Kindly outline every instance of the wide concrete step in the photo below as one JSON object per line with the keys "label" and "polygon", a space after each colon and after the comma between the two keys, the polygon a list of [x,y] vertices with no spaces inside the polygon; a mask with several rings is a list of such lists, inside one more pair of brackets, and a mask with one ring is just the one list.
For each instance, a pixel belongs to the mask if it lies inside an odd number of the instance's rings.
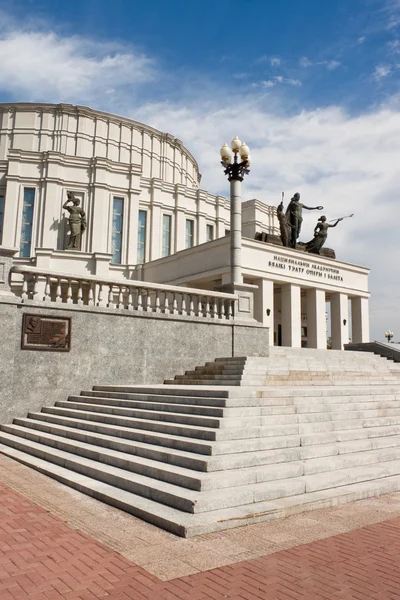
{"label": "wide concrete step", "polygon": [[295,476],[295,472],[301,473],[301,466],[286,465],[291,469],[293,480],[268,481],[235,487],[200,492],[178,486],[117,467],[55,448],[0,431],[0,443],[20,451],[48,461],[82,474],[157,502],[171,506],[185,512],[198,513],[263,501],[290,495],[304,493],[306,483],[304,478]]}
{"label": "wide concrete step", "polygon": [[285,434],[274,436],[248,438],[229,440],[218,440],[212,447],[212,454],[216,456],[248,452],[254,452],[286,448],[295,448],[300,446],[309,448],[309,455],[314,454],[316,446],[335,444],[339,442],[356,442],[363,440],[386,437],[396,436],[400,435],[400,425],[390,425],[381,427],[369,428],[363,428],[326,432],[316,432],[305,434]]}
{"label": "wide concrete step", "polygon": [[400,425],[400,415],[398,416],[391,416],[370,418],[352,419],[347,419],[332,421],[319,421],[306,423],[277,425],[250,425],[246,424],[241,427],[229,428],[221,428],[215,431],[215,439],[219,441],[224,440],[235,440],[288,435],[304,435],[316,433],[328,433],[346,430],[352,430],[362,428],[371,428],[394,425]]}
{"label": "wide concrete step", "polygon": [[18,418],[14,420],[14,424],[25,428],[60,436],[73,440],[94,444],[99,446],[116,450],[126,453],[160,462],[167,465],[169,464],[197,471],[208,471],[208,458],[202,454],[169,448],[164,447],[153,444],[130,440],[118,436],[119,431],[115,428],[105,427],[109,434],[89,431],[88,430],[79,428],[79,422],[75,424],[77,428],[64,424],[60,424],[24,418]]}
{"label": "wide concrete step", "polygon": [[331,471],[330,473],[319,473],[315,475],[309,475],[305,477],[306,481],[306,492],[318,491],[324,489],[330,489],[345,485],[367,481],[376,480],[385,477],[396,475],[400,475],[400,459],[395,459],[377,464],[346,468]]}
{"label": "wide concrete step", "polygon": [[[224,408],[218,407],[171,403],[166,402],[162,403],[158,402],[145,402],[138,400],[131,400],[119,398],[113,398],[97,396],[80,395],[70,395],[67,402],[78,403],[86,403],[89,405],[97,405],[107,407],[118,407],[126,409],[133,409],[137,414],[142,415],[146,413],[151,414],[155,414],[159,411],[169,413],[176,415],[184,414],[190,417],[212,417],[218,420],[224,416]],[[206,420],[207,424],[210,421]]]}
{"label": "wide concrete step", "polygon": [[192,396],[172,395],[168,395],[165,389],[165,395],[155,394],[144,394],[103,391],[83,390],[80,395],[87,397],[109,398],[125,400],[131,400],[136,402],[140,402],[148,404],[157,404],[162,405],[166,402],[168,405],[177,404],[180,406],[187,405],[190,407],[225,408],[228,398],[216,398],[211,395],[200,396],[198,397]]}
{"label": "wide concrete step", "polygon": [[76,411],[76,417],[71,417],[59,412],[52,413],[46,412],[35,413],[33,412],[28,413],[29,419],[76,428],[86,431],[118,436],[120,438],[153,445],[207,455],[211,455],[213,446],[211,441],[209,441],[164,433],[148,431],[118,424],[116,425],[95,420],[92,421],[82,418],[83,414]]}
{"label": "wide concrete step", "polygon": [[97,385],[93,386],[93,391],[108,392],[116,392],[140,394],[145,394],[165,396],[183,396],[188,397],[192,396],[197,398],[204,397],[208,398],[212,391],[212,397],[217,398],[228,398],[230,395],[230,390],[222,389],[211,385],[207,388],[198,389],[187,386],[169,386],[167,389],[163,383],[158,385],[147,386],[137,385]]}
{"label": "wide concrete step", "polygon": [[48,407],[43,407],[42,411],[46,413],[73,417],[78,418],[126,427],[168,434],[207,440],[216,440],[216,430],[209,427],[196,426],[187,424],[173,423],[118,415],[93,410],[91,406],[89,411],[84,405],[80,408],[72,408],[60,406]]}
{"label": "wide concrete step", "polygon": [[342,504],[400,490],[400,475],[381,478],[376,481],[370,481],[346,485],[329,490],[324,490],[285,497],[229,508],[215,510],[197,514],[189,514],[100,481],[8,446],[2,446],[0,452],[18,461],[75,489],[127,512],[182,537],[189,537],[284,517],[303,512]]}
{"label": "wide concrete step", "polygon": [[96,440],[77,441],[76,436],[73,440],[63,436],[45,432],[13,424],[11,425],[1,425],[0,440],[7,444],[7,438],[2,438],[3,432],[16,437],[79,456],[87,458],[131,472],[189,489],[199,491],[204,488],[200,473],[174,465],[165,464],[160,461],[137,456],[133,456],[125,452],[108,447],[100,446],[95,443],[90,443]]}
{"label": "wide concrete step", "polygon": [[381,449],[400,448],[400,435],[397,435],[379,438],[369,438],[352,441],[335,442],[328,444],[322,444],[307,446],[300,446],[300,439],[298,439],[299,444],[292,447],[281,447],[269,450],[251,450],[228,454],[224,454],[212,455],[207,462],[207,471],[215,471],[229,469],[240,469],[252,466],[271,464],[277,464],[289,461],[305,461],[309,459],[317,459],[329,457],[333,457],[355,453],[367,454],[367,452]]}
{"label": "wide concrete step", "polygon": [[[75,410],[79,410],[117,415],[132,418],[138,419],[163,421],[173,423],[204,427],[216,428],[220,426],[220,419],[201,415],[193,415],[185,413],[162,411],[155,409],[153,406],[151,410],[128,408],[115,405],[102,404],[92,400],[86,401],[85,400],[77,402],[69,400],[65,402],[63,401],[56,402],[55,406],[65,408],[71,408]],[[79,401],[82,398],[78,396]]]}
{"label": "wide concrete step", "polygon": [[346,385],[340,386],[307,386],[303,387],[293,386],[280,386],[275,387],[269,386],[259,390],[260,397],[277,398],[283,397],[288,398],[298,398],[305,397],[308,399],[315,397],[326,397],[330,398],[342,396],[358,397],[375,396],[395,396],[400,398],[400,384],[395,386],[391,384],[385,385],[373,385],[357,384],[357,386],[346,387]]}

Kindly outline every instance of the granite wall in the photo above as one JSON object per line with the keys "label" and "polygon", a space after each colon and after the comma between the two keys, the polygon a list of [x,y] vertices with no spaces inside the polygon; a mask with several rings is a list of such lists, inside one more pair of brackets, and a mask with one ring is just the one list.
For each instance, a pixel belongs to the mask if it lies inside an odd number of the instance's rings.
{"label": "granite wall", "polygon": [[[140,315],[103,308],[83,307],[52,304],[48,307],[31,301],[25,303],[12,299],[0,300],[0,422],[5,423],[18,416],[25,416],[29,410],[38,410],[44,405],[49,405],[97,384],[155,384],[219,357],[238,356],[268,356],[268,329],[256,324],[243,325],[225,322],[144,313]],[[22,319],[24,313],[71,317],[71,352],[48,352],[21,349],[21,337]]]}

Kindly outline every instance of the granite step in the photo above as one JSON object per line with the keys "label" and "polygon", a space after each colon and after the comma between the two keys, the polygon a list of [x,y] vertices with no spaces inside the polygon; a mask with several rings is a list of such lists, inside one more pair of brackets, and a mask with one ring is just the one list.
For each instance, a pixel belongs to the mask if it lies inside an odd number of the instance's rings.
{"label": "granite step", "polygon": [[[0,430],[0,443],[26,453],[59,465],[92,478],[147,498],[156,502],[170,506],[189,513],[199,513],[273,499],[285,496],[304,493],[306,483],[303,477],[295,477],[301,474],[302,466],[288,464],[284,478],[279,481],[274,480],[223,489],[208,490],[200,492],[185,488],[150,477],[145,476],[117,467],[55,448],[50,448],[43,444],[23,439]],[[280,469],[271,470],[271,477],[280,473],[283,466],[279,465]],[[287,473],[292,473],[292,480],[286,480]]]}
{"label": "granite step", "polygon": [[255,503],[196,514],[189,514],[113,486],[10,447],[2,445],[1,452],[6,455],[85,494],[132,514],[135,516],[182,537],[188,537],[266,521],[271,519],[282,518],[307,511],[339,505],[400,490],[400,476],[382,477],[378,480],[345,485],[332,489],[306,493]]}
{"label": "granite step", "polygon": [[58,401],[54,406],[94,412],[98,412],[141,419],[155,419],[158,421],[196,425],[213,428],[220,426],[222,414],[218,417],[204,414],[194,414],[186,412],[178,412],[175,405],[173,410],[162,410],[158,407],[153,405],[148,409],[131,407],[119,404],[110,399],[102,403],[99,399],[87,398],[81,396],[77,396],[67,401]]}
{"label": "granite step", "polygon": [[158,432],[153,432],[131,427],[127,424],[120,424],[106,423],[101,421],[84,419],[82,413],[77,413],[76,417],[70,417],[59,412],[52,413],[44,411],[37,413],[32,412],[28,413],[28,418],[61,425],[68,427],[79,428],[86,431],[97,432],[106,434],[115,435],[121,438],[164,447],[207,455],[210,455],[213,447],[210,441]]}
{"label": "granite step", "polygon": [[136,402],[164,404],[163,403],[183,405],[189,405],[190,407],[201,406],[213,408],[225,408],[228,398],[201,397],[176,395],[167,395],[153,394],[114,392],[87,390],[81,392],[82,396],[90,397],[111,398],[125,400],[135,400]]}
{"label": "granite step", "polygon": [[64,424],[53,423],[34,419],[22,418],[15,418],[13,424],[25,428],[60,436],[70,439],[94,444],[122,452],[140,457],[159,461],[164,464],[169,464],[182,467],[196,471],[207,471],[209,458],[202,454],[168,447],[164,447],[154,444],[118,437],[119,429],[107,427],[103,429],[109,433],[103,433],[95,431],[90,431],[80,428],[80,422],[74,423],[75,427]]}
{"label": "granite step", "polygon": [[[43,407],[42,411],[54,414],[59,414],[112,424],[117,424],[124,427],[136,428],[165,433],[208,440],[214,440],[216,435],[216,430],[212,428],[212,424],[205,426],[198,424],[178,422],[167,421],[166,419],[158,420],[141,417],[132,417],[122,412],[124,409],[113,409],[107,412],[106,407],[85,404],[79,405],[65,402],[63,403],[58,403],[53,407]],[[117,414],[115,411],[121,411]],[[167,413],[158,413],[164,415]]]}

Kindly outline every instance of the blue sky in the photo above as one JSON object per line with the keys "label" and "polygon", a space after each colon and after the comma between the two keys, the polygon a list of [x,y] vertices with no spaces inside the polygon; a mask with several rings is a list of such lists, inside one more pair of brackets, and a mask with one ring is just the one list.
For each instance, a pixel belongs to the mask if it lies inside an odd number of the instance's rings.
{"label": "blue sky", "polygon": [[[237,134],[252,148],[252,170],[245,187],[245,199],[254,197],[271,204],[277,204],[282,190],[288,196],[299,190],[306,204],[322,204],[329,219],[354,211],[354,219],[345,221],[329,236],[328,245],[335,248],[340,259],[371,267],[371,316],[373,337],[380,340],[388,326],[400,335],[400,317],[397,306],[400,293],[399,221],[400,155],[400,0],[202,0],[155,0],[146,3],[135,0],[0,0],[0,101],[72,102],[124,115],[169,132],[180,138],[197,158],[203,175],[202,186],[211,192],[227,194],[227,187],[218,162],[218,148]],[[314,216],[305,217],[304,236],[312,236]]]}

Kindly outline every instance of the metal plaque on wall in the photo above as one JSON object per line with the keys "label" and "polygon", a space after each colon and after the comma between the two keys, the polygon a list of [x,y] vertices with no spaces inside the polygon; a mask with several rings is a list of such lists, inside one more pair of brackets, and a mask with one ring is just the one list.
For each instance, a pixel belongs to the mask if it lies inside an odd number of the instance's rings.
{"label": "metal plaque on wall", "polygon": [[67,317],[57,317],[33,314],[23,314],[21,349],[34,350],[66,352],[70,351],[71,331],[71,318]]}

